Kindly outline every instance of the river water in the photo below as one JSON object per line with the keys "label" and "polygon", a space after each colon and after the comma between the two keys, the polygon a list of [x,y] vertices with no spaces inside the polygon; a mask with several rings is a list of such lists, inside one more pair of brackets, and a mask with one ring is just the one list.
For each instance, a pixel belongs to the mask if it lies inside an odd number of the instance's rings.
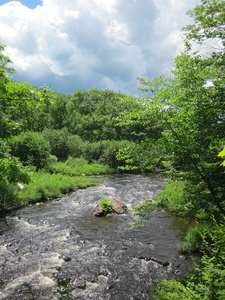
{"label": "river water", "polygon": [[145,199],[153,199],[162,187],[162,180],[156,176],[150,175],[113,175],[103,177],[104,179],[99,185],[85,189],[78,190],[59,199],[23,208],[7,218],[10,226],[6,227],[3,222],[1,223],[0,248],[0,299],[14,300],[35,299],[47,300],[62,299],[110,299],[115,300],[138,299],[150,299],[148,286],[159,278],[176,278],[183,275],[192,268],[192,258],[183,256],[178,249],[178,243],[182,240],[187,224],[161,211],[157,210],[148,213],[150,218],[146,221],[143,227],[129,225],[140,220],[140,216],[136,216],[130,211],[121,215],[116,214],[99,218],[91,215],[92,209],[98,204],[100,199],[105,197],[109,198],[114,197],[122,199],[130,209],[144,203]]}

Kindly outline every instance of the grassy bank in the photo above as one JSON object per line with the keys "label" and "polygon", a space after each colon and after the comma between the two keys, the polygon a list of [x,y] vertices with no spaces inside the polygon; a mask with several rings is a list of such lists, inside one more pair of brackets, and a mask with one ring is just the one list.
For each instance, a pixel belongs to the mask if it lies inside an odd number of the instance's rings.
{"label": "grassy bank", "polygon": [[51,198],[55,198],[60,197],[64,194],[75,190],[79,188],[86,188],[86,187],[98,184],[101,180],[96,178],[87,177],[86,175],[93,175],[108,174],[113,173],[112,169],[105,165],[98,164],[96,163],[90,164],[85,160],[81,158],[70,158],[64,162],[54,162],[49,165],[46,169],[38,172],[33,172],[29,175],[31,176],[29,184],[24,184],[24,189],[16,192],[15,198],[13,206],[19,206],[46,200]]}
{"label": "grassy bank", "polygon": [[67,175],[61,174],[52,174],[41,172],[33,173],[30,184],[24,185],[24,189],[19,192],[17,196],[17,200],[18,204],[23,205],[40,201],[46,200],[52,198],[60,197],[64,194],[75,190],[79,188],[85,188],[89,186],[94,185],[99,183],[100,179],[98,179],[87,177],[72,177]]}
{"label": "grassy bank", "polygon": [[49,169],[50,172],[56,173],[60,173],[72,176],[78,176],[84,174],[89,176],[90,175],[108,174],[113,173],[116,171],[106,165],[95,163],[89,164],[85,159],[81,158],[74,158],[70,157],[64,162],[58,162],[52,163]]}

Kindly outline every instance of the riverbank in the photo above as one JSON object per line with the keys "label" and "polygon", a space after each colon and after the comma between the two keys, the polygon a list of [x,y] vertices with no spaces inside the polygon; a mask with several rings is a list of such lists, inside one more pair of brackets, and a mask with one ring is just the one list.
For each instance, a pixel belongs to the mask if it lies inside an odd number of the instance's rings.
{"label": "riverbank", "polygon": [[75,190],[79,188],[85,188],[89,186],[95,185],[102,181],[98,178],[82,176],[73,176],[73,177],[63,174],[57,173],[59,174],[53,174],[38,172],[40,173],[33,173],[30,184],[24,185],[24,189],[19,192],[17,196],[17,200],[20,204],[25,205],[36,202],[48,200],[48,199],[61,197],[62,195]]}
{"label": "riverbank", "polygon": [[56,162],[44,169],[37,171],[31,168],[28,172],[29,179],[28,183],[8,184],[0,187],[1,191],[0,197],[0,218],[5,218],[6,215],[14,210],[33,203],[39,202],[43,202],[50,199],[58,198],[67,193],[80,188],[85,188],[97,184],[102,180],[99,178],[90,177],[94,175],[110,174],[116,171],[107,166],[95,163],[89,164],[83,159],[76,159],[65,162]]}

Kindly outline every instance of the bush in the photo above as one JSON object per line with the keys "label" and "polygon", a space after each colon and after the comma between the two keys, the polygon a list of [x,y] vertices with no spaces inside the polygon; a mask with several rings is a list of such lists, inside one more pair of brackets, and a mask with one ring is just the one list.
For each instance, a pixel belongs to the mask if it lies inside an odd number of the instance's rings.
{"label": "bush", "polygon": [[169,281],[169,280],[164,279],[159,282],[157,286],[157,289],[153,289],[155,290],[155,293],[152,299],[155,300],[190,300],[197,299],[199,298],[195,298],[193,292],[184,286],[181,282],[174,280]]}
{"label": "bush", "polygon": [[1,214],[1,210],[12,208],[18,203],[16,203],[17,189],[16,185],[11,183],[12,184],[0,184],[0,212]]}
{"label": "bush", "polygon": [[128,141],[103,140],[95,143],[84,142],[81,152],[82,156],[90,163],[97,161],[98,163],[107,165],[111,167],[112,168],[117,168],[119,164],[119,162],[117,159],[117,154],[120,149],[127,147],[130,143],[129,141]]}
{"label": "bush", "polygon": [[82,155],[83,141],[80,136],[76,135],[72,135],[68,137],[67,143],[69,150],[69,156],[76,158],[81,156]]}
{"label": "bush", "polygon": [[103,164],[107,164],[111,167],[113,168],[117,168],[119,165],[120,164],[118,160],[117,159],[117,154],[119,150],[127,147],[130,143],[130,142],[125,140],[123,141],[118,141],[113,140],[109,141],[103,141],[102,144],[102,152],[100,157],[99,158],[98,162]]}
{"label": "bush", "polygon": [[19,158],[24,165],[33,165],[37,167],[37,170],[42,168],[46,166],[46,162],[50,155],[50,146],[48,142],[40,133],[36,132],[25,132],[17,136],[13,136],[10,142],[10,143],[13,155]]}
{"label": "bush", "polygon": [[206,229],[206,225],[201,225],[199,224],[189,230],[184,239],[184,241],[179,244],[179,247],[182,252],[191,252],[198,251],[201,247],[202,249],[203,241],[203,231],[204,233]]}
{"label": "bush", "polygon": [[225,223],[217,224],[214,222],[209,228],[205,228],[201,233],[204,249],[202,258],[192,273],[191,273],[181,282],[175,280],[171,281],[165,280],[160,281],[155,291],[154,300],[164,300],[185,299],[196,300],[200,299],[207,300],[221,300],[225,299]]}
{"label": "bush", "polygon": [[55,156],[60,160],[63,160],[68,158],[69,152],[68,137],[69,139],[70,135],[67,129],[65,128],[58,130],[49,129],[45,129],[42,133],[43,137],[49,142],[51,149],[51,154]]}
{"label": "bush", "polygon": [[52,172],[57,173],[61,173],[73,176],[76,175],[83,175],[81,174],[89,175],[93,175],[106,174],[113,173],[113,170],[108,167],[108,166],[95,163],[90,164],[83,158],[74,158],[70,157],[65,161],[67,162],[56,162],[52,164],[51,165],[49,169]]}
{"label": "bush", "polygon": [[189,194],[187,190],[188,183],[189,182],[180,180],[175,180],[177,181],[173,181],[166,185],[166,188],[156,196],[156,200],[157,200],[159,206],[163,207],[170,211],[175,213],[180,216],[191,217],[195,217],[196,211],[196,210],[192,203],[188,201],[189,195]]}
{"label": "bush", "polygon": [[55,156],[60,160],[66,160],[69,156],[76,157],[80,157],[82,154],[83,142],[80,136],[76,135],[72,135],[69,133],[67,128],[63,128],[59,130],[51,129],[45,129],[42,133],[45,138],[49,141],[51,148],[51,154]]}

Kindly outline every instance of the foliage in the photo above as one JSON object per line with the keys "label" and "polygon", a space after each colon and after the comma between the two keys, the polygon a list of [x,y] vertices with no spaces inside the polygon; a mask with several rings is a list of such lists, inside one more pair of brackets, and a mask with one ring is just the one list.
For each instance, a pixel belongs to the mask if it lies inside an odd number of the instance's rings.
{"label": "foliage", "polygon": [[16,200],[17,182],[21,182],[26,183],[29,181],[29,174],[25,168],[22,165],[18,158],[14,157],[10,154],[10,149],[6,142],[0,139],[0,212],[13,207],[15,205],[17,205]]}
{"label": "foliage", "polygon": [[192,217],[192,218],[196,217],[197,213],[196,211],[197,209],[190,200],[190,197],[191,193],[190,189],[193,188],[191,183],[187,181],[177,180],[172,180],[174,181],[169,181],[166,185],[165,189],[156,196],[156,198],[158,206],[164,207],[165,208],[169,211],[173,212],[180,216]]}
{"label": "foliage", "polygon": [[32,179],[30,183],[26,185],[24,190],[19,192],[18,198],[21,203],[26,204],[31,202],[35,202],[48,199],[62,196],[62,194],[72,191],[78,188],[83,188],[92,185],[96,184],[100,181],[98,179],[83,177],[72,177],[67,175],[61,174],[51,174],[40,171],[33,174]]}
{"label": "foliage", "polygon": [[50,146],[48,142],[40,133],[36,132],[24,132],[17,136],[12,137],[10,141],[12,152],[13,155],[17,157],[27,166],[32,165],[37,167],[37,169],[40,169],[46,166],[46,162],[50,155]]}
{"label": "foliage", "polygon": [[[222,0],[204,1],[191,14],[198,21],[197,25],[189,26],[184,30],[186,39],[189,43],[185,51],[174,59],[173,79],[167,79],[162,76],[151,81],[139,78],[140,83],[144,85],[143,91],[151,93],[139,101],[143,109],[129,111],[127,115],[130,121],[139,124],[148,124],[149,120],[161,136],[157,139],[149,141],[149,153],[151,153],[152,143],[160,143],[163,150],[160,163],[170,170],[170,176],[172,180],[179,181],[181,185],[185,185],[185,189],[181,188],[179,190],[173,189],[174,193],[174,201],[179,193],[185,193],[185,206],[182,213],[187,209],[187,213],[196,211],[196,218],[202,211],[209,215],[213,214],[219,221],[225,212],[225,194],[224,171],[221,166],[222,160],[217,154],[221,148],[221,142],[224,138],[225,126],[225,110],[224,93],[225,89],[224,64],[224,35],[220,33],[223,13],[220,8],[225,6]],[[191,43],[197,40],[201,43],[209,37],[203,34],[209,33],[220,39],[221,49],[217,51],[211,49],[207,53],[202,51],[192,51]],[[133,155],[139,151],[131,153],[129,149],[123,155],[133,168],[135,164],[140,165]],[[148,156],[144,154],[143,164],[149,161]],[[181,200],[181,208],[183,203]]]}
{"label": "foliage", "polygon": [[165,169],[164,163],[165,156],[163,148],[160,144],[160,140],[156,141],[149,139],[145,139],[138,143],[130,142],[127,147],[121,148],[117,153],[116,157],[120,164],[118,168],[122,170],[126,170],[140,172],[157,172],[161,170]]}
{"label": "foliage", "polygon": [[225,14],[225,5],[224,1],[220,0],[202,0],[201,4],[197,5],[194,9],[189,11],[188,13],[194,20],[194,24],[188,25],[183,29],[186,33],[186,46],[191,49],[190,41],[194,41],[200,44],[207,43],[207,44],[211,43],[211,46],[215,48],[218,45],[217,51],[223,51],[224,42],[225,34],[224,24]]}
{"label": "foliage", "polygon": [[92,164],[88,163],[85,159],[81,158],[74,158],[70,157],[64,162],[55,162],[50,165],[48,170],[51,172],[56,173],[60,173],[72,176],[76,176],[84,174],[86,175],[90,175],[109,174],[113,172],[113,170],[112,169],[105,165],[100,164],[96,163],[92,163]]}
{"label": "foliage", "polygon": [[132,223],[128,224],[132,226],[137,226],[142,227],[145,225],[144,221],[146,221],[150,219],[149,214],[148,216],[147,212],[151,212],[157,208],[157,206],[156,202],[152,201],[153,200],[143,199],[145,200],[144,203],[136,207],[133,207],[131,211],[132,211],[134,216],[137,216],[141,218],[141,221],[136,221]]}
{"label": "foliage", "polygon": [[45,127],[50,125],[51,117],[49,113],[49,110],[53,96],[53,92],[49,91],[44,88],[37,89],[33,87],[27,83],[21,83],[9,80],[5,87],[5,93],[2,95],[1,108],[4,113],[14,125],[14,129],[13,134],[17,134],[22,131],[41,131]]}
{"label": "foliage", "polygon": [[184,241],[179,244],[179,249],[183,252],[189,253],[198,251],[202,248],[204,243],[203,236],[204,232],[207,232],[208,228],[209,230],[209,226],[207,226],[207,224],[198,223],[200,224],[197,224],[193,227],[189,229],[184,239]]}
{"label": "foliage", "polygon": [[[219,151],[221,152],[217,155],[223,158],[225,158],[225,146],[222,151]],[[222,165],[225,166],[225,161],[224,162],[223,160]]]}
{"label": "foliage", "polygon": [[62,160],[67,159],[68,156],[70,151],[68,141],[68,139],[70,135],[66,127],[59,130],[48,129],[46,128],[42,133],[43,137],[49,142],[51,149],[51,154],[56,156],[59,160]]}
{"label": "foliage", "polygon": [[126,147],[132,143],[126,140],[121,141],[109,140],[103,140],[98,142],[92,143],[88,142],[84,142],[81,151],[81,155],[90,163],[97,161],[98,163],[107,165],[111,168],[116,168],[121,164],[118,160],[117,157],[117,153],[122,149]]}
{"label": "foliage", "polygon": [[169,280],[164,279],[159,282],[157,286],[157,290],[155,287],[155,293],[153,297],[151,298],[154,300],[192,300],[196,299],[193,292],[184,286],[181,282],[174,280],[169,281]]}
{"label": "foliage", "polygon": [[225,248],[225,227],[224,223],[218,224],[215,222],[211,229],[201,231],[201,236],[204,248],[203,255],[200,261],[193,272],[189,274],[183,282],[174,280],[172,281],[164,280],[159,283],[153,299],[189,299],[222,300],[225,296]]}
{"label": "foliage", "polygon": [[16,181],[26,182],[30,179],[29,178],[27,171],[23,168],[21,163],[17,158],[12,156],[10,153],[10,149],[6,142],[1,139],[0,140],[0,180],[1,184],[15,183]]}
{"label": "foliage", "polygon": [[100,201],[100,205],[105,215],[107,215],[107,214],[112,212],[113,210],[113,205],[110,200],[111,199],[106,198],[102,198]]}
{"label": "foliage", "polygon": [[[193,216],[205,220],[189,232],[181,246],[181,250],[192,251],[198,248],[203,249],[203,255],[200,262],[184,282],[163,280],[159,285],[154,299],[179,299],[183,297],[187,299],[225,299],[225,271],[224,267],[225,251],[225,228],[224,223],[225,201],[224,171],[221,166],[225,163],[220,159],[224,157],[224,150],[221,151],[221,144],[224,140],[225,125],[224,104],[224,45],[224,20],[225,2],[220,0],[203,0],[188,14],[194,18],[195,23],[184,28],[186,51],[175,59],[174,80],[166,83],[157,90],[153,99],[154,103],[151,107],[161,116],[164,140],[169,155],[172,183],[158,196],[161,202],[176,209],[176,204],[181,205],[177,210],[189,214],[189,210],[185,212],[183,205],[191,205],[196,212]],[[211,215],[214,219],[214,223],[211,222]]]}
{"label": "foliage", "polygon": [[7,66],[7,64],[12,63],[12,62],[9,57],[2,53],[5,50],[6,46],[7,45],[1,44],[0,47],[0,69],[2,74],[4,74],[4,72],[10,73],[14,73],[16,71],[12,68]]}
{"label": "foliage", "polygon": [[75,119],[76,121],[76,125],[73,121],[73,128],[71,128],[71,133],[81,136],[83,140],[91,142],[95,142],[103,140],[120,140],[127,139],[136,138],[136,133],[140,132],[139,128],[127,128],[125,131],[122,126],[116,126],[117,122],[116,118],[118,117],[120,113],[124,111],[128,111],[137,104],[131,101],[127,101],[127,96],[120,93],[116,93],[112,91],[108,90],[91,89],[90,91],[86,91],[82,90],[77,91],[72,95],[71,100],[73,105],[73,109],[76,109],[77,114]]}

